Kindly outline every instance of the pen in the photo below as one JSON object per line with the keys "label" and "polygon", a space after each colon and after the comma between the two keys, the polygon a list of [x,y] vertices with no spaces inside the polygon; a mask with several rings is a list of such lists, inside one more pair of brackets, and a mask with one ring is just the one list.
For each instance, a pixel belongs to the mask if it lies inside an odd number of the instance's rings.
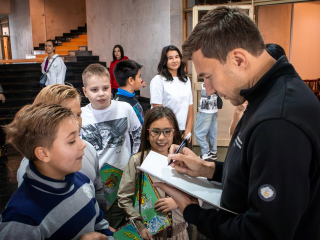
{"label": "pen", "polygon": [[[185,145],[191,136],[193,134],[189,133],[188,134],[179,147],[176,151],[175,154],[179,153],[179,152]],[[168,167],[172,162],[173,164],[173,160],[172,158],[169,162]]]}

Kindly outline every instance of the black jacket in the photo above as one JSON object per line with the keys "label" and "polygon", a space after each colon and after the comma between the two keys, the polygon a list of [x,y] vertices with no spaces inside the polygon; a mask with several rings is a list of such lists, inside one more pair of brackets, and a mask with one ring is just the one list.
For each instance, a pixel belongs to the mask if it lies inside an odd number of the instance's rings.
{"label": "black jacket", "polygon": [[200,232],[212,239],[239,239],[248,240],[253,239],[264,240],[277,239],[281,240],[290,239],[316,239],[320,222],[320,103],[308,86],[304,83],[286,58],[282,56],[253,88],[239,92],[250,102],[247,109],[238,124],[231,140],[225,162],[216,164],[216,171],[212,180],[217,181],[222,181],[223,189],[221,201],[221,206],[237,213],[236,215],[220,210],[203,210],[197,205],[189,205],[184,212],[184,216],[187,222],[195,224]]}

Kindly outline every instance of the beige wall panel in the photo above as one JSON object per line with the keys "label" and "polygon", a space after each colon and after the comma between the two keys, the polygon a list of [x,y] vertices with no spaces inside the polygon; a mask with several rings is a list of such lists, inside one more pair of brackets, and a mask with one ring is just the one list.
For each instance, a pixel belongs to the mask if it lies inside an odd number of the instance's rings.
{"label": "beige wall panel", "polygon": [[11,12],[10,4],[10,0],[0,0],[0,14],[3,15],[9,15]]}
{"label": "beige wall panel", "polygon": [[74,29],[74,30],[78,28],[78,26],[85,26],[86,20],[86,4],[85,0],[45,0],[45,6],[46,28],[46,35],[47,39],[53,39],[57,36],[62,36],[63,33],[67,33]]}
{"label": "beige wall panel", "polygon": [[320,78],[320,58],[319,60],[320,52],[320,1],[313,3],[299,3],[294,5],[293,25],[292,34],[292,51],[291,62],[300,76],[304,79],[311,79]]}
{"label": "beige wall panel", "polygon": [[46,40],[45,24],[44,7],[44,0],[29,0],[30,4],[30,13],[32,28],[33,45],[34,47],[38,47],[40,43],[44,43]]}
{"label": "beige wall panel", "polygon": [[282,5],[263,6],[259,7],[259,16],[258,25],[262,35],[265,43],[274,43],[278,44],[283,47],[289,59],[290,47],[290,38],[291,20],[292,4],[280,4]]}

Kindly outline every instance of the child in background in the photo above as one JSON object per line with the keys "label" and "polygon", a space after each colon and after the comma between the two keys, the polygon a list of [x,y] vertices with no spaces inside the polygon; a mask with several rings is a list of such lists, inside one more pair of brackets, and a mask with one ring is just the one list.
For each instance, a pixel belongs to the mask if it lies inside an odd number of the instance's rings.
{"label": "child in background", "polygon": [[[81,129],[82,122],[81,115],[81,97],[77,90],[71,86],[67,85],[55,84],[46,87],[42,89],[35,99],[33,104],[41,103],[52,104],[57,104],[71,109],[72,112],[77,115],[78,122],[77,125]],[[82,168],[79,170],[85,175],[93,182],[95,189],[95,197],[98,202],[100,209],[104,212],[106,212],[106,207],[105,189],[101,181],[99,169],[99,162],[97,154],[93,146],[87,141],[83,140],[86,144],[86,147],[84,149],[84,154],[82,162]],[[23,181],[23,176],[30,161],[25,157],[24,157],[17,172],[18,188]]]}
{"label": "child in background", "polygon": [[[131,157],[128,164],[123,173],[118,193],[119,207],[123,209],[126,214],[128,220],[133,220],[144,240],[145,239],[165,239],[184,240],[189,239],[186,229],[187,225],[181,212],[171,197],[166,197],[165,193],[160,189],[156,188],[161,198],[156,202],[154,207],[156,211],[167,212],[172,218],[172,230],[170,235],[169,231],[165,230],[159,233],[151,238],[151,235],[142,222],[142,218],[133,205],[132,197],[136,191],[136,180],[142,175],[141,171],[137,169],[151,150],[168,157],[168,150],[172,144],[181,144],[181,137],[178,124],[175,116],[171,109],[162,106],[158,106],[148,111],[145,117],[145,121],[142,130],[141,144],[139,152]],[[160,182],[155,178],[149,176],[153,182]]]}
{"label": "child in background", "polygon": [[142,84],[141,74],[141,70],[140,70],[143,66],[132,60],[125,60],[118,63],[115,67],[113,72],[119,87],[118,91],[114,98],[115,100],[129,103],[133,108],[142,126],[144,120],[144,116],[142,107],[138,101],[135,97],[135,91],[139,90]]}
{"label": "child in background", "polygon": [[[108,70],[103,66],[99,64],[90,64],[84,71],[82,75],[83,81],[83,92],[90,102],[87,106],[81,108],[82,112],[82,124],[81,135],[83,139],[89,142],[94,146],[99,158],[99,165],[100,169],[106,163],[123,171],[127,164],[132,153],[136,153],[138,151],[140,144],[141,124],[134,111],[128,103],[111,100],[111,90]],[[124,223],[124,213],[118,206],[116,201],[107,213],[107,218],[111,226],[117,229]],[[131,134],[133,143],[133,148],[131,148],[129,133]]]}
{"label": "child in background", "polygon": [[206,90],[202,82],[201,97],[199,107],[199,111],[197,115],[195,128],[194,131],[197,141],[201,149],[202,156],[199,156],[203,159],[208,159],[217,160],[217,126],[218,108],[221,108],[223,106],[218,106],[218,99],[222,104],[222,101],[215,93],[210,96],[207,95]]}
{"label": "child in background", "polygon": [[83,174],[77,171],[81,169],[84,150],[86,145],[79,137],[79,128],[76,115],[69,109],[55,104],[34,104],[23,107],[16,115],[13,121],[8,125],[4,127],[7,143],[11,144],[24,156],[29,159],[30,163],[27,167],[23,182],[11,198],[2,214],[0,226],[0,239],[79,239],[87,234],[91,236],[104,234],[109,236],[109,240],[113,238],[107,221],[103,219],[103,213],[99,208],[95,196],[93,183]]}

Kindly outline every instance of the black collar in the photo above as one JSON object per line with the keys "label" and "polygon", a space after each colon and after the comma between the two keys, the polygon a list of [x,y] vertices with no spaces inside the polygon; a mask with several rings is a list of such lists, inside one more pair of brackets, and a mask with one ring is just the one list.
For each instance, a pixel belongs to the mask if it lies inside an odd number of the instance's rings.
{"label": "black collar", "polygon": [[262,77],[252,88],[248,89],[244,89],[240,91],[240,95],[250,102],[260,95],[260,94],[270,84],[273,84],[280,76],[291,75],[298,75],[295,70],[293,66],[289,63],[286,57],[287,56],[283,56],[278,59],[278,60]]}

